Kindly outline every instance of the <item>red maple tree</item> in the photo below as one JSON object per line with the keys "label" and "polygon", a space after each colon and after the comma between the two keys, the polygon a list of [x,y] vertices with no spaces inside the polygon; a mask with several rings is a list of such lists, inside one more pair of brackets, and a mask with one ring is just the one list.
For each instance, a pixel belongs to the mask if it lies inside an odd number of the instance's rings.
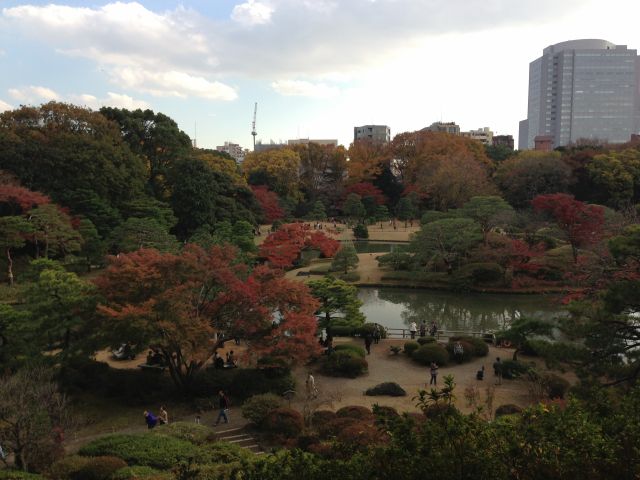
{"label": "red maple tree", "polygon": [[290,268],[298,258],[304,249],[318,249],[324,257],[331,257],[336,253],[340,246],[339,242],[329,237],[319,230],[312,230],[309,225],[298,223],[284,224],[275,232],[271,233],[265,240],[260,247],[260,256],[268,261],[270,265],[276,268]]}
{"label": "red maple tree", "polygon": [[387,203],[387,199],[381,190],[369,182],[361,182],[350,185],[346,187],[344,193],[343,198],[346,199],[349,194],[354,193],[358,195],[362,198],[369,197],[373,197],[377,205],[384,205]]}
{"label": "red maple tree", "polygon": [[266,186],[262,185],[252,186],[252,190],[262,209],[266,222],[271,223],[284,217],[284,210],[280,207],[278,195],[274,192],[269,190]]}
{"label": "red maple tree", "polygon": [[571,195],[560,193],[536,196],[531,202],[535,211],[549,213],[559,228],[565,233],[567,240],[571,246],[574,263],[578,263],[578,248],[598,243],[602,235],[604,222],[604,208],[600,206],[587,204],[577,200]]}
{"label": "red maple tree", "polygon": [[40,205],[50,203],[51,201],[49,197],[39,192],[30,190],[21,186],[6,184],[2,184],[0,187],[0,204],[5,204],[8,206],[10,215],[17,215],[25,213],[31,209]]}
{"label": "red maple tree", "polygon": [[207,251],[196,245],[187,245],[179,255],[144,249],[110,258],[110,267],[95,281],[107,301],[99,307],[102,320],[100,329],[107,339],[119,342],[126,339],[139,345],[151,345],[159,350],[168,366],[173,382],[187,392],[195,375],[226,341],[237,336],[247,340],[250,345],[249,354],[255,356],[267,355],[290,362],[305,360],[317,351],[316,332],[317,324],[314,314],[318,304],[303,283],[290,281],[263,266],[248,272],[246,265],[236,263],[236,250],[232,247],[213,247]]}

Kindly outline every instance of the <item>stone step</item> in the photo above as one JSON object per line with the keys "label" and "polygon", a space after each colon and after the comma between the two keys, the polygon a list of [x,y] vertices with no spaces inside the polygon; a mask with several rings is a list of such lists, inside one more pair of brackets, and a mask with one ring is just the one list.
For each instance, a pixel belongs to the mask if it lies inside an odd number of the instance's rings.
{"label": "stone step", "polygon": [[223,440],[229,443],[238,444],[249,442],[254,442],[258,441],[254,438],[249,436],[248,437],[240,439],[228,440]]}

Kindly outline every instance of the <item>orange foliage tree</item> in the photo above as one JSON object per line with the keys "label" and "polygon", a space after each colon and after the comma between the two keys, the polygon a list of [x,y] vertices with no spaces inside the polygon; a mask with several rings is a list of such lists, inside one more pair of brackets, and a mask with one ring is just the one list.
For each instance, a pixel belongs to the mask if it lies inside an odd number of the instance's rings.
{"label": "orange foliage tree", "polygon": [[235,249],[228,246],[205,250],[196,245],[188,244],[179,255],[144,249],[110,258],[112,263],[96,281],[106,301],[98,308],[101,314],[101,331],[110,343],[126,339],[139,345],[152,345],[159,349],[169,369],[172,378],[177,387],[187,393],[196,374],[223,344],[225,340],[238,336],[248,339],[250,346],[249,354],[255,357],[266,356],[291,362],[305,360],[317,351],[316,332],[317,324],[314,313],[318,305],[306,286],[298,282],[292,282],[263,266],[248,272],[246,266],[237,262]]}
{"label": "orange foliage tree", "polygon": [[303,250],[308,249],[318,249],[324,257],[331,257],[336,253],[340,246],[339,242],[329,237],[322,232],[317,230],[311,230],[310,226],[300,223],[282,225],[277,231],[270,234],[265,240],[260,247],[260,256],[268,261],[270,265],[276,268],[290,268],[298,258]]}
{"label": "orange foliage tree", "polygon": [[276,193],[269,190],[264,184],[259,186],[251,186],[252,190],[262,209],[264,215],[264,219],[268,224],[284,217],[284,212],[279,203],[279,199]]}

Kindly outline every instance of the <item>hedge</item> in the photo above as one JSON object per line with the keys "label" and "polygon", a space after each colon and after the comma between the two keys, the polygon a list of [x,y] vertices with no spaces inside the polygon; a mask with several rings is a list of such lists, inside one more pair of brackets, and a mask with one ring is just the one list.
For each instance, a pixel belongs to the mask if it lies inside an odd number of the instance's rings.
{"label": "hedge", "polygon": [[158,426],[153,432],[156,434],[168,436],[189,442],[193,444],[199,445],[203,444],[209,440],[214,432],[210,427],[198,424],[185,422],[174,422],[167,425]]}
{"label": "hedge", "polygon": [[413,360],[423,365],[430,365],[433,361],[439,366],[446,366],[449,362],[449,355],[446,349],[440,345],[431,343],[433,344],[426,344],[415,350],[411,356]]}
{"label": "hedge", "polygon": [[120,469],[112,475],[111,480],[146,480],[144,479],[157,480],[164,479],[168,480],[174,477],[169,473],[165,473],[147,466],[131,466]]}
{"label": "hedge", "polygon": [[403,349],[404,353],[410,356],[421,346],[418,342],[413,341],[409,341],[404,343]]}
{"label": "hedge", "polygon": [[495,412],[495,416],[497,417],[506,415],[517,414],[521,413],[523,411],[522,408],[514,404],[505,404],[496,408]]}
{"label": "hedge", "polygon": [[124,460],[130,464],[148,466],[162,470],[167,470],[173,467],[180,461],[186,458],[198,457],[201,452],[196,446],[189,442],[172,437],[155,434],[143,434],[133,435],[122,434],[104,437],[93,441],[80,449],[79,454],[83,456],[115,456]]}
{"label": "hedge", "polygon": [[304,427],[304,421],[301,413],[293,409],[284,407],[271,411],[264,422],[265,430],[274,435],[281,435],[287,438],[294,438],[301,434]]}
{"label": "hedge", "polygon": [[74,475],[69,480],[110,480],[113,474],[117,471],[127,466],[127,463],[123,460],[117,457],[111,456],[100,456],[98,457],[90,458],[86,464]]}
{"label": "hedge", "polygon": [[489,354],[489,347],[487,343],[483,339],[475,337],[467,336],[454,336],[449,338],[449,342],[464,341],[472,345],[473,348],[472,351],[473,356],[479,357],[483,357]]}
{"label": "hedge", "polygon": [[419,345],[423,345],[436,342],[436,338],[431,336],[423,336],[425,337],[421,337],[417,338],[417,342]]}
{"label": "hedge", "polygon": [[365,352],[364,348],[355,345],[349,344],[342,344],[334,347],[335,352],[349,352],[361,358],[365,358]]}
{"label": "hedge", "polygon": [[29,473],[23,471],[17,470],[8,470],[0,469],[0,480],[44,480],[45,477],[42,477],[41,475]]}
{"label": "hedge", "polygon": [[339,418],[350,418],[360,420],[364,420],[373,419],[373,415],[372,411],[368,408],[363,406],[354,406],[347,406],[343,407],[336,411],[336,416]]}
{"label": "hedge", "polygon": [[243,400],[254,395],[266,393],[273,393],[279,396],[286,391],[294,389],[295,382],[288,369],[284,373],[281,368],[271,369],[217,369],[209,368],[200,372],[195,378],[191,388],[193,395],[197,397],[210,397],[216,394],[219,390],[223,390],[234,400]]}
{"label": "hedge", "polygon": [[344,351],[340,352],[335,352],[324,358],[321,367],[322,373],[332,376],[354,378],[366,372],[368,368],[368,364],[366,360],[357,356],[353,353],[348,351]]}
{"label": "hedge", "polygon": [[395,397],[402,396],[406,396],[406,391],[398,384],[394,382],[384,382],[368,389],[364,392],[368,396],[390,396]]}

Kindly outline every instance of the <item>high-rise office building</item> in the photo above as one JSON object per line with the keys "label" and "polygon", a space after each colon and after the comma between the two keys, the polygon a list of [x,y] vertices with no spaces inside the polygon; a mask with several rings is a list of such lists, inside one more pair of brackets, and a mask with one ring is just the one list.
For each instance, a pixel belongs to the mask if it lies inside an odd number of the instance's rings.
{"label": "high-rise office building", "polygon": [[375,142],[386,143],[390,142],[391,138],[390,132],[390,128],[385,125],[366,125],[359,127],[354,127],[354,141],[363,140]]}
{"label": "high-rise office building", "polygon": [[588,39],[569,41],[550,46],[543,50],[543,56],[530,63],[529,73],[528,118],[520,123],[519,149],[534,149],[536,137],[553,137],[553,147],[564,146],[582,139],[597,139],[614,143],[628,142],[633,134],[638,133],[640,126],[640,58],[635,50],[603,40]]}

